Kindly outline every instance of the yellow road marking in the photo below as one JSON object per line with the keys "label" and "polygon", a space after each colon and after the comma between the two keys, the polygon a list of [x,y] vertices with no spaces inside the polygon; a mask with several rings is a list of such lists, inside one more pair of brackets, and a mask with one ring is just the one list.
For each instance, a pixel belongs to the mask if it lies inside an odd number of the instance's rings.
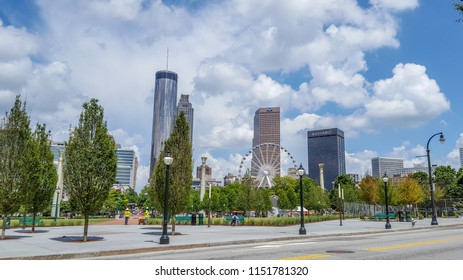
{"label": "yellow road marking", "polygon": [[397,249],[411,247],[427,245],[442,243],[444,243],[457,240],[462,240],[463,238],[463,237],[455,237],[453,238],[442,239],[417,242],[413,243],[401,244],[387,246],[372,248],[365,249],[365,250],[370,251],[380,251],[392,249]]}
{"label": "yellow road marking", "polygon": [[313,254],[315,255],[299,256],[288,258],[282,258],[279,260],[304,260],[315,259],[324,258],[329,256],[329,254]]}

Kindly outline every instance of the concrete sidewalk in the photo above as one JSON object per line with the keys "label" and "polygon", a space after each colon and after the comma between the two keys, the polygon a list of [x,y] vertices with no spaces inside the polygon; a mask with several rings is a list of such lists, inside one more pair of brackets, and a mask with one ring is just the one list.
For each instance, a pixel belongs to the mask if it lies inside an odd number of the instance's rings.
{"label": "concrete sidewalk", "polygon": [[360,234],[384,233],[394,231],[434,229],[442,227],[458,226],[463,225],[463,218],[438,218],[439,226],[431,226],[431,219],[418,220],[414,227],[408,222],[391,222],[392,229],[386,230],[384,221],[362,221],[358,219],[344,220],[341,227],[339,220],[305,224],[307,235],[298,235],[299,225],[279,227],[241,226],[234,227],[213,225],[209,228],[205,225],[198,226],[184,225],[176,225],[177,236],[169,236],[171,244],[165,245],[158,244],[162,230],[160,225],[89,225],[89,242],[82,242],[83,226],[55,227],[38,227],[36,233],[31,233],[30,228],[24,229],[9,229],[6,233],[8,239],[0,241],[0,259],[74,259],[121,254],[137,253],[192,248],[281,240],[300,239],[327,236],[336,236]]}

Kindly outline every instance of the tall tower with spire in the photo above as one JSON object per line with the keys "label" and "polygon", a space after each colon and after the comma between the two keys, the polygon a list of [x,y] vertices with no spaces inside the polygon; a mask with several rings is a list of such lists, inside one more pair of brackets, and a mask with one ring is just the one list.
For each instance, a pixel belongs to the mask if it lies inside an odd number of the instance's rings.
{"label": "tall tower with spire", "polygon": [[177,85],[178,75],[174,72],[167,70],[162,70],[155,73],[154,105],[153,112],[152,135],[150,165],[150,178],[156,163],[159,158],[160,152],[162,150],[164,142],[168,139],[172,131],[177,113],[177,108],[176,104],[177,100]]}

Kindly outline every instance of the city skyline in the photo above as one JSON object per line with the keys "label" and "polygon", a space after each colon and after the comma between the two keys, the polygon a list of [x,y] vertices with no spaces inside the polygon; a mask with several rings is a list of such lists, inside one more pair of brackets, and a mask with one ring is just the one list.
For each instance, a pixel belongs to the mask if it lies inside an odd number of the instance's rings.
{"label": "city skyline", "polygon": [[31,123],[44,122],[51,131],[53,142],[67,141],[70,127],[76,126],[83,102],[96,97],[104,108],[109,131],[120,145],[133,148],[139,158],[137,192],[147,183],[149,177],[154,99],[154,73],[166,68],[166,49],[170,49],[168,68],[178,74],[178,93],[188,94],[195,111],[193,136],[194,166],[199,165],[201,156],[207,156],[209,165],[214,171],[213,177],[221,179],[229,173],[236,174],[243,156],[252,147],[253,118],[256,108],[278,106],[281,110],[281,145],[291,152],[296,162],[308,166],[306,131],[337,127],[345,132],[346,173],[364,174],[371,171],[371,159],[377,157],[398,157],[404,159],[404,168],[426,163],[426,143],[433,134],[442,131],[447,141],[442,145],[434,138],[430,143],[432,164],[460,167],[459,147],[463,144],[463,132],[461,126],[463,99],[460,95],[459,82],[463,57],[457,55],[463,42],[463,23],[456,21],[461,17],[450,2],[409,0],[349,0],[338,2],[322,0],[296,1],[170,1],[70,1],[72,0],[3,1],[0,10],[0,110],[6,112],[12,107],[15,95],[19,94],[26,100]]}

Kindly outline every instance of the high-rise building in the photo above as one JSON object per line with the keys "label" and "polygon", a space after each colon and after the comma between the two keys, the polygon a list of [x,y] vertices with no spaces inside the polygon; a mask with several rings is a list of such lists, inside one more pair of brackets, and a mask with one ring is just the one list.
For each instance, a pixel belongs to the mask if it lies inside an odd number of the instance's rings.
{"label": "high-rise building", "polygon": [[[253,160],[251,164],[251,176],[257,176],[258,168],[254,162],[265,163],[271,163],[275,168],[276,173],[275,177],[280,176],[280,148],[279,150],[280,142],[280,107],[269,107],[267,108],[260,108],[255,112],[254,121],[254,128],[253,147],[260,145],[260,149],[253,149],[253,155],[252,153]],[[277,144],[279,149],[275,150],[275,146],[267,145],[261,145],[262,144]],[[266,149],[272,149],[272,152],[266,151]],[[272,158],[268,158],[270,154]]]}
{"label": "high-rise building", "polygon": [[376,178],[382,178],[385,174],[389,177],[393,177],[394,175],[398,175],[399,171],[400,170],[404,168],[403,161],[403,159],[399,158],[376,157],[371,160],[372,164],[372,176]]}
{"label": "high-rise building", "polygon": [[117,164],[116,185],[120,187],[127,188],[131,188],[135,191],[136,174],[137,166],[138,162],[133,149],[125,148],[117,148],[116,150],[117,160]]}
{"label": "high-rise building", "polygon": [[185,116],[189,126],[190,144],[192,144],[193,136],[193,128],[194,110],[191,103],[189,101],[189,95],[187,95],[181,94],[180,99],[178,103],[177,110],[177,116],[182,110],[185,114]]}
{"label": "high-rise building", "polygon": [[[332,128],[330,129],[326,129],[310,131],[307,132],[308,142],[308,175],[319,184],[325,181],[325,188],[329,190],[333,188],[332,184],[339,175],[346,173],[345,160],[345,155],[344,132],[337,128]],[[323,164],[323,169],[324,179],[321,181],[320,174],[320,164]]]}
{"label": "high-rise building", "polygon": [[155,79],[154,105],[153,112],[152,141],[151,146],[150,169],[150,178],[164,143],[169,137],[173,129],[175,119],[177,111],[176,101],[177,103],[177,81],[178,77],[176,73],[168,70],[164,70],[156,72]]}
{"label": "high-rise building", "polygon": [[460,160],[460,166],[463,167],[463,147],[461,147],[459,148]]}

